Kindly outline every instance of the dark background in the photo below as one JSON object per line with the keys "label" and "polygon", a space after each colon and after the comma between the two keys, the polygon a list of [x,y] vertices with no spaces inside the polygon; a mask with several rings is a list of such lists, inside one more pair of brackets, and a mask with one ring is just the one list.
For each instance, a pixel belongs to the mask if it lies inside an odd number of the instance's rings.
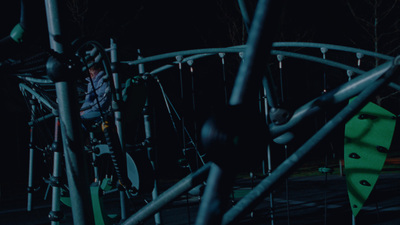
{"label": "dark background", "polygon": [[[113,37],[118,45],[120,61],[137,59],[137,49],[141,49],[144,56],[148,56],[175,51],[201,48],[222,47],[244,44],[246,40],[246,33],[236,1],[211,0],[195,1],[176,0],[172,1],[148,0],[150,1],[99,0],[101,1],[65,1],[61,2],[63,30],[66,42],[71,42],[77,38],[84,37],[97,40],[105,46],[109,45],[109,38]],[[276,36],[276,41],[297,41],[318,42],[345,45],[372,50],[371,43],[365,40],[365,33],[351,14],[345,0],[318,1],[314,0],[303,1],[289,0],[285,8],[283,15],[280,19],[281,29]],[[17,184],[25,188],[27,179],[28,135],[29,131],[27,124],[30,116],[23,99],[18,89],[18,79],[7,76],[1,76],[0,83],[2,103],[3,130],[0,169],[2,181],[6,186]],[[290,64],[287,68],[286,96],[288,105],[297,106],[320,94],[322,89],[321,75],[324,69],[307,64]],[[220,80],[215,77],[222,72],[218,59],[211,62],[199,62],[199,66],[194,68],[200,77],[198,81],[198,106],[200,110],[199,125],[217,108],[224,104]],[[173,141],[176,137],[169,122],[169,118],[162,101],[158,101],[156,107],[157,117],[159,121],[157,129],[158,146],[161,166],[171,170],[163,170],[167,175],[176,174],[186,174],[187,170],[179,170],[176,162],[180,156],[179,143]],[[48,48],[45,17],[44,19],[43,1],[37,1],[35,28],[29,31],[28,50],[34,52]],[[19,20],[19,1],[12,1],[5,7],[1,7],[0,17],[2,26],[0,34],[5,37]],[[179,110],[186,112],[188,106],[179,102],[178,76],[178,70],[171,70],[160,78],[170,96],[176,103]],[[228,89],[232,86],[239,62],[238,56],[231,56],[227,70]],[[334,75],[329,83],[332,87],[347,80],[344,74]],[[398,115],[398,104],[391,102],[388,108]],[[248,1],[250,11],[254,7],[256,1]],[[366,7],[366,2],[360,1],[356,8]],[[311,127],[310,132],[319,126],[317,120]],[[155,95],[160,99],[159,91]],[[368,15],[367,11],[362,13]]]}

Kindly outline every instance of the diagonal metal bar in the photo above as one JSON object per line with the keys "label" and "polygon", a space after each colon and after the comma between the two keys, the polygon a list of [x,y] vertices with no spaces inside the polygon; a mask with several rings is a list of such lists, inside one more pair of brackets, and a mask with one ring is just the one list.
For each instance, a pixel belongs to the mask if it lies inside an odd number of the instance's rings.
{"label": "diagonal metal bar", "polygon": [[332,90],[321,96],[309,102],[296,110],[290,120],[285,124],[279,125],[275,125],[271,124],[269,129],[272,137],[274,138],[282,134],[295,127],[307,117],[314,115],[323,110],[323,108],[329,106],[343,102],[356,95],[369,86],[374,84],[375,81],[387,71],[389,70],[392,64],[392,60],[379,66],[374,69],[369,71],[362,75],[357,77],[333,90]]}
{"label": "diagonal metal bar", "polygon": [[[236,78],[229,103],[231,105],[239,105],[251,101],[252,98],[258,94],[258,86],[261,82],[261,77],[263,74],[268,74],[266,64],[270,56],[270,52],[272,48],[272,44],[278,27],[278,21],[285,1],[262,0],[258,2],[250,30],[246,48],[244,52],[244,59],[241,64]],[[272,79],[267,75],[267,82],[269,86],[268,91],[272,91]],[[276,100],[274,93],[269,93],[273,98],[268,100],[273,107]]]}
{"label": "diagonal metal bar", "polygon": [[205,181],[209,171],[212,163],[208,163],[196,171],[192,173],[164,192],[158,196],[158,198],[154,200],[142,208],[137,212],[127,219],[122,225],[132,225],[141,224],[148,218],[160,210],[172,201],[186,192]]}
{"label": "diagonal metal bar", "polygon": [[398,75],[399,71],[398,72],[399,59],[395,60],[391,68],[370,86],[360,93],[356,99],[355,99],[334,117],[329,121],[313,136],[307,141],[295,152],[272,172],[271,175],[266,178],[247,195],[242,199],[224,215],[222,222],[223,225],[231,224],[237,220],[242,215],[247,212],[259,203],[273,188],[280,181],[289,175],[292,170],[300,163],[303,158],[313,150],[315,146],[319,144],[323,140],[333,131],[352,117],[371,99],[369,98],[378,92],[381,88],[388,84],[394,75]]}
{"label": "diagonal metal bar", "polygon": [[[237,74],[229,102],[229,105],[234,107],[248,105],[258,99],[258,92],[263,76],[266,78],[268,102],[272,107],[276,107],[276,93],[274,93],[272,78],[267,72],[267,63],[269,58],[273,40],[278,28],[278,22],[285,1],[263,0],[259,0],[257,6],[251,26],[248,39],[247,46],[244,52],[244,57]],[[221,162],[216,162],[216,165],[211,168],[206,187],[196,220],[196,225],[221,224],[223,213],[227,206],[228,201],[227,198],[231,189],[231,182],[232,174],[230,166]],[[218,136],[225,136],[216,134],[226,132],[216,125],[219,121],[210,120],[203,129],[202,134],[203,143],[207,138],[212,143],[218,143]],[[219,152],[214,155],[222,155],[229,151],[227,145],[222,144],[221,148],[217,149],[211,149]],[[217,157],[211,160],[218,161]],[[236,159],[239,155],[233,155]]]}

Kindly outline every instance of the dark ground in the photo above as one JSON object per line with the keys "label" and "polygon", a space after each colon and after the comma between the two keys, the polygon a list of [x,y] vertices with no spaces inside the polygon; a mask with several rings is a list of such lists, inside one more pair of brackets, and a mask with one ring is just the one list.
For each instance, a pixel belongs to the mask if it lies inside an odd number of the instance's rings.
{"label": "dark ground", "polygon": [[[327,183],[324,176],[292,176],[287,181],[279,185],[272,194],[274,204],[273,223],[271,221],[270,201],[268,197],[250,213],[246,214],[239,224],[273,224],[277,225],[284,224],[352,224],[351,213],[347,195],[345,177],[338,175],[328,175]],[[357,224],[367,225],[371,224],[400,224],[400,173],[384,173],[380,177],[373,193],[360,212],[356,219]],[[35,225],[50,224],[47,215],[51,208],[51,199],[43,200],[43,193],[36,193],[34,200],[34,208],[31,213],[26,211],[26,195],[22,193],[15,195],[4,195],[7,190],[3,190],[0,207],[0,224],[9,225],[26,224]],[[193,224],[197,213],[199,202],[199,197],[185,195],[170,204],[161,211],[162,219],[164,224]],[[236,181],[234,196],[237,201],[251,189],[252,183],[248,177],[244,176]],[[72,215],[69,207],[62,206],[65,216],[60,224],[72,224]],[[106,203],[107,208],[118,209],[119,205],[118,198],[110,198]],[[132,209],[139,207],[145,204],[139,197],[127,205]],[[170,187],[175,181],[166,181],[160,180],[160,190]],[[155,220],[151,218],[146,221],[146,225],[153,225]],[[252,181],[256,184],[260,179],[256,178]],[[145,193],[144,198],[149,197]]]}

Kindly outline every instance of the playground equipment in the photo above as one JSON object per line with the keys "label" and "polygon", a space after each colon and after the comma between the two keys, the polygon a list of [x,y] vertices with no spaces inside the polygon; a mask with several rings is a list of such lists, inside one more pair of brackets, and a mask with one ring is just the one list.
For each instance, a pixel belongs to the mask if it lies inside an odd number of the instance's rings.
{"label": "playground equipment", "polygon": [[[195,224],[232,224],[269,194],[272,208],[273,200],[272,191],[276,184],[283,180],[310,154],[313,149],[334,131],[347,123],[345,153],[346,176],[349,184],[362,186],[348,189],[354,216],[356,216],[373,187],[390,143],[395,124],[391,114],[369,103],[371,97],[386,86],[400,90],[399,86],[392,82],[398,73],[399,58],[349,47],[318,43],[301,43],[297,42],[273,43],[271,33],[275,32],[282,4],[278,1],[260,0],[256,10],[246,45],[223,48],[200,49],[174,52],[122,62],[117,59],[115,42],[111,41],[111,62],[106,56],[105,49],[94,41],[84,42],[81,46],[91,45],[98,52],[112,84],[113,94],[113,126],[105,128],[108,150],[103,151],[111,154],[113,167],[120,184],[121,218],[124,224],[139,224],[154,214],[156,224],[161,224],[161,218],[158,212],[170,202],[200,184],[206,185]],[[123,100],[121,82],[118,77],[120,63],[137,69],[138,73],[133,75],[128,82],[143,81],[148,87],[156,83],[160,89],[170,116],[174,112],[180,119],[183,156],[190,149],[194,149],[196,160],[202,163],[197,170],[187,163],[191,173],[171,188],[159,195],[157,188],[157,179],[154,179],[151,202],[132,215],[126,215],[125,198],[133,197],[137,190],[132,189],[133,178],[129,179],[129,170],[134,167],[126,153],[123,124],[125,117],[121,105]],[[70,203],[75,224],[109,223],[108,219],[97,197],[101,187],[106,192],[110,180],[103,180],[91,189],[86,159],[88,155],[85,150],[79,114],[78,99],[76,95],[76,80],[87,65],[85,55],[71,55],[66,53],[64,44],[55,38],[61,36],[56,0],[47,0],[46,5],[51,49],[44,73],[54,84],[57,104],[50,103],[47,98],[33,90],[31,84],[21,84],[22,92],[28,92],[53,114],[41,118],[32,117],[31,123],[33,128],[38,120],[56,116],[54,143],[58,143],[61,132]],[[239,69],[230,96],[224,91],[226,108],[204,122],[200,132],[196,123],[193,137],[188,129],[185,115],[176,113],[171,100],[167,95],[160,80],[162,73],[172,68],[177,68],[180,78],[181,99],[183,97],[183,64],[189,65],[190,76],[194,76],[199,60],[216,58],[221,61],[221,68],[227,67],[227,54],[235,54],[241,58]],[[291,58],[308,61],[331,68],[340,75],[352,74],[352,79],[329,90],[323,85],[322,94],[293,109],[284,105],[283,88],[277,93],[278,88],[274,80],[274,75],[265,63],[272,61],[271,55],[277,55],[279,75],[283,74],[286,59]],[[296,130],[305,126],[304,122],[317,115],[323,114],[334,106],[345,103],[355,98],[331,117],[326,119],[325,124],[320,128],[274,170],[269,164],[268,176],[258,184],[244,197],[232,207],[228,208],[237,163],[269,153],[268,147],[273,141],[285,146],[296,138]],[[349,141],[357,131],[353,130],[354,118],[360,111],[361,120],[369,122],[381,117],[389,122],[382,125],[387,133],[377,141],[374,152],[364,157],[359,144],[351,146]],[[151,157],[154,152],[152,141],[151,107],[152,99],[148,98],[140,109],[145,109],[146,139],[143,145],[146,149],[153,172],[157,172],[156,161]],[[352,164],[353,159],[361,162],[376,153],[382,159],[372,167],[374,178],[364,178],[364,170],[369,164]],[[385,62],[374,68],[361,68],[359,63],[369,57],[380,58]],[[60,189],[59,181],[53,180],[53,212],[58,212]],[[52,179],[60,177],[59,168],[61,152],[54,150],[54,167]],[[146,63],[169,59],[168,64],[152,69]],[[28,78],[37,73],[20,73],[9,70],[30,83],[36,80]],[[198,147],[201,140],[209,162],[205,162]],[[52,213],[54,224],[60,221],[59,213]],[[340,55],[343,61],[330,59],[329,54]],[[326,176],[330,171],[327,166],[320,169]],[[193,111],[199,109],[193,97]],[[225,80],[226,70],[222,69],[221,79]],[[32,111],[37,111],[37,105],[32,103]],[[327,78],[326,70],[322,77]],[[93,216],[96,211],[101,215]],[[85,54],[92,52],[85,49]]]}

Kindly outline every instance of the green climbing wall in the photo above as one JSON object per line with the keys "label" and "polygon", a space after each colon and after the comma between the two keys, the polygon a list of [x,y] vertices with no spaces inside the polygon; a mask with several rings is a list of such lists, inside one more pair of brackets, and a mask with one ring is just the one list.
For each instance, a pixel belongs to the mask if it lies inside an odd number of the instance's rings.
{"label": "green climbing wall", "polygon": [[354,217],[357,216],[374,187],[385,162],[388,150],[391,144],[396,122],[395,115],[381,107],[373,103],[368,103],[363,109],[346,124],[345,129],[344,161],[347,186],[349,199]]}

